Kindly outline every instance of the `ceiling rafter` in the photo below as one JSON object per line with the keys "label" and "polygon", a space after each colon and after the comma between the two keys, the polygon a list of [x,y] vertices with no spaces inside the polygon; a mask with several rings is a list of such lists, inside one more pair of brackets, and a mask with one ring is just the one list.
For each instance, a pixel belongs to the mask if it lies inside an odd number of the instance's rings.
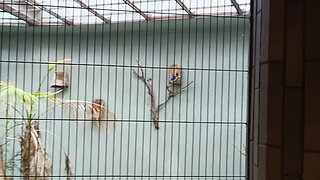
{"label": "ceiling rafter", "polygon": [[179,0],[175,0],[177,4],[179,4],[182,8],[183,10],[187,12],[190,17],[193,17],[194,15],[191,11],[183,2],[184,1]]}
{"label": "ceiling rafter", "polygon": [[132,1],[128,0],[122,0],[133,9],[136,11],[134,12],[136,12],[142,16],[148,21],[152,19],[148,16],[148,15],[141,11],[141,9],[136,6]]}
{"label": "ceiling rafter", "polygon": [[27,2],[34,6],[35,6],[44,11],[50,14],[58,19],[59,19],[64,22],[64,23],[68,25],[72,25],[74,24],[73,21],[68,20],[65,18],[64,18],[60,15],[56,13],[50,9],[47,8],[33,0],[27,0]]}
{"label": "ceiling rafter", "polygon": [[97,17],[99,18],[104,22],[108,24],[111,24],[111,20],[106,18],[107,17],[103,17],[105,16],[99,13],[94,9],[92,8],[81,0],[73,0],[77,3],[81,6],[81,7],[86,9]]}
{"label": "ceiling rafter", "polygon": [[[212,17],[233,17],[238,16],[238,13],[234,12],[221,12],[219,13],[206,13],[200,14],[194,13],[193,16],[195,18]],[[155,20],[165,20],[182,19],[189,19],[190,17],[190,16],[186,14],[184,15],[177,15],[159,16],[153,16],[152,19]],[[246,11],[243,12],[244,15],[248,15],[250,13]]]}
{"label": "ceiling rafter", "polygon": [[31,25],[40,25],[42,24],[41,19],[41,11],[35,7],[24,2],[20,2],[16,4],[14,4],[11,2],[4,2],[4,0],[0,0],[0,9],[1,9],[6,12],[11,14],[19,19],[24,21]]}
{"label": "ceiling rafter", "polygon": [[236,0],[230,0],[232,4],[235,8],[237,12],[238,15],[243,15],[244,12],[242,10]]}

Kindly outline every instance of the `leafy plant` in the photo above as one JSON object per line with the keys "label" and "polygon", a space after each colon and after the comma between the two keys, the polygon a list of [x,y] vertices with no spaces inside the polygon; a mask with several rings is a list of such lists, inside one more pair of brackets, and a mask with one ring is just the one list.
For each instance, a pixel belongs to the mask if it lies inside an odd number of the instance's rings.
{"label": "leafy plant", "polygon": [[[39,127],[38,120],[51,111],[62,105],[67,108],[73,117],[77,118],[82,112],[85,118],[92,118],[93,114],[94,108],[99,109],[105,114],[105,119],[114,123],[115,119],[114,114],[106,108],[97,103],[78,100],[65,100],[56,98],[56,95],[62,91],[62,89],[52,92],[40,93],[42,85],[46,82],[50,72],[54,71],[58,66],[71,62],[71,59],[65,59],[49,64],[47,74],[41,80],[38,88],[35,93],[29,92],[14,85],[4,82],[0,82],[0,110],[5,113],[5,115],[7,122],[14,121],[21,118],[22,131],[22,135],[19,136],[20,140],[21,150],[20,157],[21,155],[21,169],[23,176],[27,179],[38,179],[46,179],[52,174],[52,167],[44,147],[41,141],[41,135]],[[73,173],[69,156],[65,153],[65,169],[69,180]],[[48,101],[52,105],[41,109],[45,109],[42,112],[37,108],[41,106],[42,99]],[[21,109],[17,109],[17,107],[22,107]]]}
{"label": "leafy plant", "polygon": [[[44,147],[42,143],[41,143],[39,126],[37,120],[43,115],[47,113],[51,110],[58,106],[60,104],[55,104],[51,107],[47,108],[43,113],[37,113],[37,107],[39,107],[41,99],[48,99],[52,102],[55,102],[55,95],[62,91],[60,90],[54,92],[40,93],[41,86],[43,85],[47,78],[50,72],[56,69],[57,65],[65,63],[69,61],[64,59],[59,61],[55,63],[50,64],[48,68],[48,73],[41,81],[38,89],[35,93],[29,92],[17,87],[16,85],[12,85],[5,82],[0,82],[0,104],[3,109],[5,113],[6,119],[14,121],[18,119],[18,118],[22,120],[22,135],[20,136],[21,150],[21,164],[23,176],[28,179],[30,176],[35,177],[32,179],[37,179],[37,176],[47,177],[51,175],[51,165],[48,158]],[[10,112],[16,112],[12,114],[18,114],[19,117],[12,117]],[[21,104],[22,106],[21,110],[17,109]],[[5,174],[5,167],[4,170],[3,174]],[[4,158],[1,156],[0,158]]]}

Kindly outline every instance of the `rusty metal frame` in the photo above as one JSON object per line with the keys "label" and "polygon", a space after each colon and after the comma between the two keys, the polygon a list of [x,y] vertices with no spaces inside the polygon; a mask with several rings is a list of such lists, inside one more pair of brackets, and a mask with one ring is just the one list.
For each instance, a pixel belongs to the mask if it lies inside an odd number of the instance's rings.
{"label": "rusty metal frame", "polygon": [[175,0],[177,4],[179,4],[183,10],[187,12],[190,17],[194,17],[194,15],[188,7],[180,0]]}
{"label": "rusty metal frame", "polygon": [[135,9],[135,13],[136,12],[142,16],[148,21],[152,19],[148,16],[148,15],[141,11],[141,9],[136,6],[132,1],[128,0],[123,0],[125,4],[129,5],[134,11]]}
{"label": "rusty metal frame", "polygon": [[92,8],[81,0],[73,0],[77,3],[83,8],[86,9],[100,19],[104,22],[108,24],[111,24],[111,20],[105,17],[103,17],[105,16],[99,13],[94,9]]}
{"label": "rusty metal frame", "polygon": [[[14,4],[18,6],[19,6],[19,8],[17,8],[13,7],[13,5],[12,1],[10,2],[4,2],[4,0],[0,0],[0,9],[1,9],[6,12],[11,14],[12,15],[16,17],[20,20],[22,20],[31,25],[41,25],[41,20],[37,20],[35,19],[35,15],[31,15],[26,11],[27,12],[22,12],[20,9],[20,6],[23,5],[28,6],[29,4],[25,2],[20,4],[20,1],[19,4]],[[33,6],[34,10],[33,8],[34,13],[36,10],[37,9]]]}
{"label": "rusty metal frame", "polygon": [[239,15],[243,15],[244,13],[240,7],[236,0],[230,0],[232,4],[235,8],[237,10],[237,14]]}
{"label": "rusty metal frame", "polygon": [[47,8],[33,0],[27,0],[28,3],[39,8],[40,9],[50,14],[58,19],[59,19],[64,22],[64,23],[68,25],[72,25],[74,24],[73,21],[68,20],[57,13],[56,13],[50,9]]}
{"label": "rusty metal frame", "polygon": [[[60,15],[40,4],[33,0],[25,0],[24,2],[20,2],[14,3],[12,1],[10,2],[4,2],[4,0],[0,0],[0,9],[16,17],[20,20],[22,20],[31,25],[42,25],[45,23],[43,22],[42,21],[42,17],[40,17],[40,20],[37,20],[34,15],[33,16],[31,12],[31,16],[27,11],[32,12],[34,13],[37,10],[44,11],[59,19],[65,23],[63,24],[72,25],[73,25],[73,22],[64,18]],[[27,8],[26,12],[22,11],[19,6],[21,6],[31,6]],[[18,6],[18,8],[14,7],[13,5],[14,5]],[[31,7],[32,7],[32,9],[28,9]]]}

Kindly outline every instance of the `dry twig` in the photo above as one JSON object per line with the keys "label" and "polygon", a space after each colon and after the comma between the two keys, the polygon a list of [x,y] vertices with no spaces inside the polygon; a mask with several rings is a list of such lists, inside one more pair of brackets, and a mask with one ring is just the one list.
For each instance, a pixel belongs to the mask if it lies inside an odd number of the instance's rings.
{"label": "dry twig", "polygon": [[4,157],[2,145],[0,145],[0,177],[4,177],[5,175],[5,170],[6,172],[5,167],[5,163],[3,157]]}
{"label": "dry twig", "polygon": [[74,174],[71,163],[70,159],[67,153],[65,153],[65,168],[67,175],[67,180],[71,180],[74,178],[71,178],[75,175]]}
{"label": "dry twig", "polygon": [[185,86],[180,88],[176,91],[173,91],[173,84],[168,85],[167,88],[168,93],[165,100],[161,103],[158,105],[156,105],[155,97],[154,95],[153,86],[151,81],[146,79],[145,76],[143,69],[143,67],[138,59],[136,59],[136,61],[138,65],[138,70],[132,70],[134,75],[135,75],[139,78],[138,79],[142,81],[146,87],[149,95],[150,95],[151,99],[151,108],[152,118],[154,122],[154,125],[156,129],[159,129],[159,121],[158,123],[159,117],[159,112],[160,108],[164,106],[170,99],[179,94],[190,86],[193,82],[193,81],[189,83]]}
{"label": "dry twig", "polygon": [[6,167],[4,158],[3,145],[0,145],[0,179],[3,180],[11,180],[14,178],[6,176]]}
{"label": "dry twig", "polygon": [[[40,179],[48,179],[51,174],[51,168],[52,168],[44,148],[40,140],[39,132],[37,130],[37,124],[29,123],[31,124],[27,124],[24,130],[24,135],[21,137],[22,141],[21,140],[22,148],[22,164],[23,174],[27,179],[37,179],[37,176],[43,177]],[[32,178],[27,177],[32,176]]]}

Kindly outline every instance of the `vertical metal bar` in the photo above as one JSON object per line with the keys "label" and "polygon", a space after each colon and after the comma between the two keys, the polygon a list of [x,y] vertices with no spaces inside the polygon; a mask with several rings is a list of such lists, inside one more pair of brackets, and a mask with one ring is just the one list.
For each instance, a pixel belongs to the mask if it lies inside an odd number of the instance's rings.
{"label": "vertical metal bar", "polygon": [[[198,154],[199,152],[198,160],[197,165],[198,163],[198,175],[201,176],[201,158],[202,136],[202,127],[204,123],[203,122],[203,112],[202,114],[203,108],[203,103],[204,95],[203,88],[204,84],[203,77],[204,79],[204,74],[203,74],[205,70],[203,70],[204,68],[204,52],[205,46],[204,48],[205,36],[205,31],[204,27],[205,19],[201,19],[202,21],[202,28],[200,32],[203,35],[200,37],[201,45],[201,53],[199,57],[200,60],[201,58],[201,72],[200,77],[201,81],[200,90],[201,95],[200,96],[201,102],[200,100],[200,105],[199,112],[200,110],[199,125],[199,143]],[[208,126],[207,123],[206,125]],[[205,166],[204,168],[206,168]]]}
{"label": "vertical metal bar", "polygon": [[[196,98],[195,100],[196,95],[195,92],[197,91],[194,91],[192,101],[193,101],[192,104],[193,109],[192,110],[192,138],[191,142],[192,146],[191,153],[191,176],[194,176],[194,166],[196,166],[196,164],[194,162],[195,148],[195,123],[196,115],[195,117],[196,111],[195,112],[196,106]],[[198,52],[197,54],[198,48],[198,44],[197,46],[198,40],[198,19],[196,19],[195,22],[195,28],[194,32],[195,34],[194,47],[195,51],[194,56],[194,68],[197,69],[197,58]],[[194,71],[194,75],[193,77],[195,81],[197,77],[197,71]],[[197,3],[197,8],[199,4],[199,0],[197,0],[196,5]]]}
{"label": "vertical metal bar", "polygon": [[[76,171],[75,166],[75,162],[77,157],[70,154],[71,152],[70,148],[71,146],[71,142],[73,145],[77,145],[72,141],[71,140],[71,130],[72,117],[72,113],[68,113],[68,128],[68,133],[67,144],[67,148],[64,153],[66,153],[70,159],[74,160],[73,161],[69,160],[71,161],[73,165],[71,168],[75,168],[70,170],[73,171],[73,176],[78,175],[74,172]],[[70,57],[72,61],[71,64],[74,63],[75,63],[74,52],[75,42],[74,44],[75,39],[74,26],[70,27],[71,31],[70,36]],[[72,84],[74,78],[76,81],[76,77],[73,76],[73,74],[75,66],[71,65],[70,66],[70,77],[69,75],[70,84]],[[73,92],[74,90],[73,86],[70,86],[69,89],[70,92]],[[72,14],[73,18],[75,16],[74,12],[74,8],[72,6],[71,11],[72,9]],[[71,100],[74,96],[70,94],[69,96]],[[67,28],[65,28],[65,33],[68,33],[66,32]],[[74,130],[74,126],[72,129],[73,130]],[[66,13],[65,11],[65,15],[66,17]],[[77,147],[74,148],[77,149]],[[71,158],[74,157],[74,159]],[[68,173],[67,175],[69,175]],[[70,178],[72,178],[71,176]],[[65,163],[66,165],[66,162]]]}
{"label": "vertical metal bar", "polygon": [[[81,122],[77,123],[76,124],[76,136],[75,145],[76,143],[75,154],[75,174],[78,175],[82,173],[81,166],[80,162],[85,163],[81,161],[81,158],[78,158],[78,154],[81,154],[79,153],[78,152],[78,147],[80,140],[79,136],[78,135],[80,131],[79,130],[79,124],[83,124],[86,122]],[[78,40],[78,56],[79,60],[78,61],[79,64],[76,65],[77,71],[77,83],[78,85],[82,84],[82,80],[81,82],[80,77],[81,72],[80,65],[78,65],[82,62],[80,61],[82,56],[81,55],[82,50],[81,49],[82,45],[81,44],[83,39],[82,38],[83,27],[81,26],[79,27]],[[77,104],[75,121],[76,120],[79,118],[79,104]],[[76,93],[76,99],[80,99],[80,96],[79,89]],[[80,15],[80,22],[82,21],[82,17]],[[74,5],[74,1],[73,3],[73,7],[75,7]],[[81,170],[79,173],[78,170],[78,169]],[[74,32],[75,31],[71,32],[74,33]],[[79,149],[81,148],[80,146]],[[79,169],[78,167],[79,165]]]}
{"label": "vertical metal bar", "polygon": [[[161,20],[160,25],[159,35],[158,37],[160,38],[159,43],[159,59],[158,66],[161,67],[162,57],[162,48],[163,42],[162,38],[163,32],[162,26],[163,28],[163,23]],[[157,133],[156,153],[155,168],[155,175],[158,176],[159,176],[158,174],[159,152],[159,143],[160,133]],[[159,69],[159,78],[160,80],[163,75],[161,69]],[[157,101],[160,102],[160,98],[161,96],[159,91]],[[158,86],[160,88],[161,88],[161,84],[159,79]],[[163,6],[163,2],[161,2],[161,7]],[[167,74],[165,71],[166,76],[165,76],[167,80]],[[154,6],[153,8],[155,8],[155,3]],[[155,31],[154,29],[154,33],[156,33]],[[155,40],[152,41],[155,42]]]}
{"label": "vertical metal bar", "polygon": [[[88,96],[87,98],[88,91],[87,93],[88,85],[88,69],[89,51],[89,33],[90,29],[89,28],[89,24],[85,24],[87,25],[82,27],[85,27],[87,31],[84,33],[85,37],[85,43],[84,48],[85,46],[85,51],[83,51],[85,54],[85,64],[84,62],[85,68],[84,66],[85,70],[84,76],[85,74],[85,80],[83,81],[82,79],[82,83],[84,83],[84,100],[87,101],[88,101]],[[82,161],[83,159],[82,166],[82,175],[85,175],[85,168],[86,162],[84,161],[86,158],[86,148],[85,150],[86,144],[86,139],[87,135],[86,130],[86,125],[87,125],[86,121],[83,121],[83,131],[82,129],[83,135],[83,146]],[[86,117],[86,112],[84,112],[84,120]],[[85,109],[88,109],[87,104],[85,104]],[[87,18],[89,19],[89,14]]]}
{"label": "vertical metal bar", "polygon": [[[7,153],[4,153],[8,151],[8,146],[3,147],[3,145],[1,145],[1,149],[2,153],[0,154],[5,157],[0,157],[3,161],[2,163],[7,161],[8,157]],[[8,59],[10,62],[11,50],[11,40],[12,38],[11,31],[10,31],[8,35]],[[8,63],[5,71],[7,71],[6,76],[6,82],[7,84],[11,83],[9,81],[10,63]],[[8,134],[8,129],[9,124],[8,120],[6,120],[5,125],[5,129],[6,129],[5,133],[4,133],[7,138]],[[5,112],[6,110],[5,115],[7,117],[9,117],[9,112],[8,107],[7,105]],[[9,94],[6,94],[5,97],[6,103],[9,103]],[[3,170],[5,174],[5,170],[6,172],[5,166]],[[11,26],[10,25],[10,30],[11,30]],[[17,72],[14,73],[17,75]],[[5,142],[7,141],[6,139]],[[11,21],[10,22],[11,24]],[[5,144],[6,146],[6,143]]]}
{"label": "vertical metal bar", "polygon": [[[169,176],[172,177],[172,162],[173,146],[174,136],[173,138],[174,128],[175,123],[174,125],[173,121],[174,122],[173,116],[174,118],[175,110],[178,108],[175,108],[175,98],[173,98],[172,101],[171,114],[171,118],[168,120],[172,122],[167,122],[170,124],[171,131],[170,134],[171,134],[170,141],[170,159],[169,172]],[[176,44],[177,38],[177,23],[176,19],[172,22],[174,22],[174,30],[169,34],[172,34],[173,38],[172,37],[173,43],[171,43],[173,47],[172,49],[173,53],[172,52],[173,58],[173,64],[176,64],[176,50],[177,42]],[[180,93],[179,97],[181,95]],[[168,79],[170,78],[165,78]],[[168,65],[167,67],[169,67]]]}
{"label": "vertical metal bar", "polygon": [[[151,79],[154,79],[154,74],[155,74],[154,70],[158,68],[155,67],[154,58],[154,42],[155,44],[154,37],[155,34],[154,30],[155,24],[150,24],[152,31],[151,30],[152,37],[150,37],[151,41],[151,43],[152,44],[148,45],[149,42],[147,40],[146,46],[151,48],[150,49],[148,52],[146,49],[146,54],[148,55],[150,50],[151,56],[152,61],[146,59],[146,64],[147,66],[147,61],[151,62],[151,71],[152,69],[151,75]],[[148,176],[151,176],[152,158],[153,153],[152,149],[153,137],[152,128],[150,128],[149,148],[149,152],[148,167]],[[156,82],[152,81],[152,88],[155,89],[154,85],[155,83]],[[150,36],[149,33],[146,33],[146,38],[149,39],[148,36]],[[151,121],[150,120],[150,125],[154,124]],[[149,9],[149,5],[147,5],[147,9]],[[147,30],[149,29],[148,27]]]}
{"label": "vertical metal bar", "polygon": [[[93,63],[92,68],[92,77],[91,82],[92,80],[91,94],[92,92],[91,98],[87,101],[93,102],[95,98],[95,89],[100,85],[95,82],[97,82],[96,77],[96,68],[97,64],[96,59],[96,48],[97,44],[96,40],[97,34],[97,23],[93,23],[95,24],[90,26],[94,26],[94,31],[93,36],[91,33],[87,43],[91,42],[94,44],[90,46],[87,48],[92,47],[94,48],[91,51],[93,51],[93,61],[89,63]],[[93,140],[94,133],[93,135],[94,130],[97,130],[99,133],[98,137],[99,135],[100,137],[100,130],[102,122],[99,121],[104,121],[104,119],[101,119],[100,115],[100,111],[98,117],[99,117],[98,122],[93,122],[91,123],[90,136],[90,144],[91,149],[90,147],[89,173],[90,175],[94,173],[92,173],[93,167],[93,163],[92,159],[93,155],[95,155],[97,154],[93,151],[99,151],[99,149],[96,149],[95,145],[93,141],[94,139]],[[94,116],[93,115],[93,107],[90,107],[91,111],[91,116]],[[95,124],[93,123],[98,123],[98,125],[97,129],[94,128]],[[90,27],[88,24],[88,29],[90,29]],[[99,142],[97,142],[98,144],[98,148],[99,146]],[[91,117],[92,122],[93,120],[93,118]],[[96,167],[99,169],[99,166]],[[89,39],[93,39],[93,41],[91,40]],[[97,1],[94,2],[97,3]],[[107,107],[106,104],[105,107]],[[102,107],[101,109],[99,108],[101,111]],[[88,50],[89,51],[90,53],[90,50]]]}
{"label": "vertical metal bar", "polygon": [[[208,168],[210,167],[208,162],[208,158],[209,138],[209,126],[212,125],[212,130],[214,133],[214,125],[208,123],[213,120],[213,118],[209,116],[209,111],[211,110],[210,105],[211,103],[209,102],[212,102],[210,98],[211,82],[211,71],[209,71],[208,74],[208,80],[207,87],[208,85],[207,98],[208,98],[207,102],[206,124],[206,138],[205,159],[205,176],[209,176],[208,173]],[[212,55],[211,51],[212,47],[212,20],[211,18],[209,24],[208,41],[209,39],[208,46],[208,68],[211,69],[212,69],[211,64]],[[210,3],[210,6],[212,6],[212,0]],[[210,13],[212,13],[212,9],[210,9]],[[212,156],[214,155],[212,151]],[[214,150],[213,148],[212,150]],[[214,144],[214,141],[213,142]]]}
{"label": "vertical metal bar", "polygon": [[[143,130],[142,137],[143,135],[142,144],[142,160],[141,171],[140,175],[142,176],[144,175],[144,171],[145,163],[144,164],[145,158],[145,139],[146,127],[144,122],[143,126]],[[147,57],[148,59],[147,52],[148,48],[147,43],[148,42],[147,39],[148,39],[147,36],[148,33],[145,30],[145,32],[140,29],[139,28],[139,32],[142,31],[141,36],[141,38],[145,37],[145,40],[139,45],[145,46],[144,51],[142,55],[144,56],[145,66],[148,66],[147,65]],[[143,109],[143,121],[148,120],[149,120],[151,116],[148,116],[148,118],[146,118],[146,112],[145,107],[148,106],[146,96],[144,96]],[[148,75],[147,70],[147,68],[145,67],[143,67],[143,69],[145,72],[145,76],[147,76]],[[144,89],[143,91],[144,93],[142,94],[146,94],[147,91],[146,88],[142,88]],[[148,126],[152,127],[152,125],[148,123],[147,126],[148,128]],[[149,26],[148,25],[150,24],[147,24],[146,26],[147,30]]]}
{"label": "vertical metal bar", "polygon": [[[19,38],[21,37],[20,28],[20,24],[18,24],[18,28],[16,34],[16,42],[15,40],[16,46],[16,51],[15,53],[16,59],[19,59]],[[16,61],[15,64],[15,81],[14,81],[17,85],[18,83],[18,79],[20,79],[18,74],[19,70],[19,65]],[[19,148],[16,148],[16,140],[14,137],[13,144],[13,151],[12,151],[15,156],[17,153],[19,153],[15,150]],[[16,128],[20,123],[14,120],[13,119],[14,123],[13,134],[16,134],[17,130],[17,128]],[[18,114],[15,110],[14,112],[14,117],[18,117],[19,113]],[[18,105],[16,101],[14,104],[15,109]],[[11,176],[15,176],[15,172],[13,170]],[[2,61],[2,51],[0,53],[0,58]],[[1,50],[3,49],[2,46],[3,41],[2,41],[0,47]],[[13,158],[13,162],[15,162],[17,158],[15,157]],[[4,35],[3,37],[3,31],[0,32],[2,32],[1,34],[3,40]],[[14,33],[10,31],[9,34]],[[2,30],[4,29],[2,25]],[[16,93],[15,91],[15,97],[16,95],[17,91]],[[21,134],[23,133],[20,130]],[[2,79],[1,76],[0,79]]]}
{"label": "vertical metal bar", "polygon": [[[163,161],[162,159],[163,176],[167,175],[166,174],[166,158],[167,142],[166,144],[167,138],[167,128],[168,130],[167,122],[164,122],[164,136],[163,145],[164,143],[163,152]],[[168,67],[169,65],[169,60],[170,42],[170,34],[169,27],[170,29],[170,24],[169,22],[165,22],[167,23],[167,29],[165,31],[167,37],[166,38],[166,56],[165,67]],[[167,106],[164,107],[165,115],[164,119],[167,119],[168,117],[168,110]],[[167,78],[167,75],[166,76]]]}
{"label": "vertical metal bar", "polygon": [[[231,81],[230,79],[232,74],[231,71],[228,71],[228,78],[227,83],[228,81],[227,90],[227,110],[226,108],[227,117],[226,121],[228,125],[227,124],[226,137],[227,142],[226,145],[226,150],[229,151],[230,135],[229,136],[230,130],[230,126],[232,126],[230,123],[230,108],[231,100],[230,102],[231,97],[230,97],[231,92],[230,91]],[[228,33],[229,38],[228,47],[229,52],[228,53],[228,59],[227,61],[228,65],[227,69],[230,70],[231,68],[231,56],[232,50],[231,52],[232,46],[232,39],[231,41],[232,35],[232,29],[229,29],[229,35]],[[225,166],[226,170],[226,174],[228,174],[229,167],[228,169],[229,161],[229,153],[227,153],[226,164]],[[233,20],[232,20],[230,21],[229,22],[229,26],[231,27]],[[232,128],[236,128],[235,124],[234,127]]]}
{"label": "vertical metal bar", "polygon": [[[179,102],[179,106],[178,123],[178,131],[177,154],[177,176],[180,176],[180,152],[182,148],[180,147],[182,142],[181,141],[181,127],[182,125],[186,125],[186,122],[182,122],[186,120],[182,120],[181,115],[182,117],[182,105],[183,107],[181,97],[180,95]],[[184,40],[185,36],[184,35],[185,31],[184,29],[185,21],[182,21],[181,27],[181,41],[180,45],[181,47],[180,56],[181,60],[181,65],[183,65],[184,64],[183,59],[184,59],[183,57],[184,53],[183,48],[184,50],[184,44],[186,41]],[[185,74],[184,77],[186,77]],[[189,72],[188,73],[189,75]]]}
{"label": "vertical metal bar", "polygon": [[[108,30],[107,28],[108,33],[106,37],[108,41],[108,48],[106,52],[108,53],[107,58],[107,65],[110,65],[111,63],[111,37],[113,36],[112,31],[112,26],[109,26]],[[105,146],[106,150],[105,155],[105,171],[107,174],[108,170],[113,168],[108,167],[109,162],[111,162],[108,159],[108,155],[109,153],[112,155],[108,150],[108,143],[110,139],[109,140],[109,136],[106,137]],[[110,78],[111,74],[110,71],[110,66],[108,66],[107,69],[107,77],[106,86],[107,84],[106,91],[107,92],[106,95],[107,95],[106,102],[109,102],[110,98],[110,89],[111,91],[110,82]],[[111,122],[107,121],[106,130],[106,134],[110,133],[109,132],[109,129],[110,123]],[[113,135],[112,139],[113,139],[115,130],[113,130]],[[113,171],[112,169],[112,174],[110,175],[113,175]],[[112,143],[112,147],[113,149],[113,145]],[[114,151],[111,152],[114,153]],[[112,163],[112,158],[111,161]],[[113,162],[112,165],[113,167]],[[113,144],[113,141],[112,142]],[[113,159],[113,156],[112,157]]]}
{"label": "vertical metal bar", "polygon": [[[120,79],[122,83],[121,84],[122,87],[121,92],[121,119],[124,120],[124,98],[125,100],[124,91],[125,87],[124,86],[125,81],[124,76],[125,68],[122,68],[122,78]],[[119,163],[119,174],[122,175],[122,166],[123,154],[122,150],[123,146],[123,129],[124,123],[121,124],[120,135],[120,146],[119,150],[120,154]],[[122,60],[122,64],[125,64],[125,60],[126,50],[125,46],[126,46],[127,33],[122,34],[124,35],[121,34],[123,39],[122,42],[123,49],[121,55],[122,53],[122,57],[120,57]],[[131,124],[130,122],[126,122],[125,124],[127,124],[130,129]],[[127,23],[124,24],[124,29],[127,29]],[[121,41],[120,44],[121,46]],[[126,15],[125,16],[126,18]],[[131,50],[132,52],[132,49]],[[119,51],[120,53],[120,50]],[[129,132],[130,134],[130,131]]]}
{"label": "vertical metal bar", "polygon": [[[101,33],[101,42],[100,47],[101,45],[100,60],[100,72],[99,91],[99,97],[100,99],[104,99],[106,94],[101,92],[103,92],[103,74],[105,66],[103,66],[104,64],[103,59],[104,61],[104,51],[105,43],[104,39],[106,38],[105,33],[105,26],[102,26]],[[99,144],[101,143],[100,142],[103,138],[101,138],[101,134],[103,131],[102,127],[99,126],[98,137],[98,141],[97,164],[97,175],[100,175],[100,165],[102,161],[100,163],[100,158],[101,160],[103,159],[99,157],[102,156],[102,158],[104,154],[106,160],[107,155],[108,154],[103,152],[103,150],[101,155],[100,152],[100,148],[103,146]],[[104,123],[106,128],[108,128],[108,124],[111,122],[107,119]],[[108,110],[109,106],[107,105],[108,103],[108,101],[106,101],[106,106],[105,106]],[[107,151],[107,143],[105,143],[105,152]],[[107,173],[105,170],[104,175],[108,174]],[[108,161],[105,161],[105,165],[106,163]],[[108,138],[106,137],[104,138],[106,139]]]}
{"label": "vertical metal bar", "polygon": [[[191,21],[189,18],[188,23],[188,27],[187,31],[188,33],[187,40],[188,38],[187,45],[187,71],[188,71],[186,79],[188,83],[190,76],[190,63],[191,57],[190,59],[191,41]],[[188,131],[188,127],[189,123],[186,123],[185,140],[185,145],[184,150],[185,148],[184,165],[184,179],[186,179],[187,173],[187,157],[188,151],[187,153],[188,145],[188,135],[189,135]],[[189,121],[189,97],[186,101],[186,121]],[[189,96],[189,89],[186,89],[186,92],[188,98]]]}
{"label": "vertical metal bar", "polygon": [[[114,90],[114,96],[117,97],[118,93],[117,88],[119,79],[118,76],[118,70],[117,66],[119,65],[118,59],[119,61],[119,35],[120,37],[119,28],[119,24],[116,24],[116,31],[115,35],[116,41],[114,45],[115,45],[115,67],[116,65],[115,70],[115,83],[114,87],[115,86],[113,90]],[[113,140],[112,144],[113,148],[112,165],[112,179],[114,179],[115,173],[115,149],[116,151],[115,143],[116,135],[114,130],[113,133]],[[118,110],[117,105],[118,105],[117,98],[115,98],[114,106],[115,108],[114,112],[116,113],[119,111],[120,113],[120,110]],[[121,120],[122,121],[118,124],[122,127],[123,125],[123,121]],[[118,12],[118,17],[119,15],[119,10]],[[121,153],[120,151],[120,155],[121,157]],[[119,4],[118,7],[119,9]]]}
{"label": "vertical metal bar", "polygon": [[[131,74],[132,70],[133,50],[133,31],[134,33],[133,27],[134,27],[132,22],[130,28],[130,32],[128,32],[130,38],[128,38],[129,42],[131,42],[127,44],[130,46],[131,52],[130,50],[129,61],[129,66],[130,64],[129,71],[130,76],[129,79],[129,89],[130,95],[128,104],[129,106],[128,114],[130,122],[128,120],[129,128],[128,126],[128,131],[127,142],[128,140],[127,146],[127,150],[126,154],[127,160],[126,162],[127,166],[126,165],[127,170],[126,177],[127,175],[127,180],[129,179],[129,172],[132,167],[130,165],[130,158],[132,157],[130,153],[131,147],[130,145],[135,143],[130,143],[131,141],[132,136],[131,133],[131,125],[134,126],[135,126],[135,132],[136,134],[137,128],[137,122],[138,120],[136,118],[136,122],[131,122],[132,105],[133,99],[132,101],[133,94],[132,81],[133,79]],[[135,150],[134,149],[134,154],[138,153]],[[124,45],[124,49],[126,49],[125,46],[126,46],[126,42]],[[135,135],[135,139],[137,139],[137,136]],[[123,78],[123,82],[125,81]],[[124,78],[124,73],[123,76]],[[134,162],[135,164],[135,161]]]}
{"label": "vertical metal bar", "polygon": [[[247,98],[242,100],[243,102],[241,106],[241,116],[242,118],[244,113],[245,115],[246,119],[241,119],[241,122],[245,121],[246,125],[245,131],[245,135],[242,134],[242,128],[241,131],[241,136],[245,136],[245,145],[246,151],[245,149],[246,161],[245,159],[246,164],[244,168],[244,170],[246,178],[249,178],[249,161],[250,151],[249,143],[250,119],[249,121],[250,116],[251,94],[255,92],[251,92],[251,87],[250,89],[252,78],[252,70],[250,65],[251,61],[251,46],[253,45],[252,38],[254,30],[254,26],[250,26],[246,31],[245,21],[243,21],[244,26],[243,26],[242,30],[244,34],[245,35],[249,32],[249,37],[246,37],[248,39],[249,45],[248,45],[250,50],[246,52],[246,53],[250,53],[249,54],[247,61],[247,67],[245,67],[245,49],[246,48],[242,48],[242,69],[246,69],[248,70],[246,82],[248,83],[246,87],[242,86],[241,92],[242,96],[246,96],[243,94],[247,94]],[[253,24],[253,15],[255,11],[252,9],[256,6],[250,4],[250,25]],[[246,43],[245,44],[245,36],[243,36],[242,35],[243,47]],[[240,159],[240,170],[242,170],[242,159]],[[247,112],[243,113],[243,109],[247,110],[245,111]],[[242,78],[242,83],[244,82],[244,78]],[[242,143],[242,137],[240,143],[241,145]],[[254,1],[250,1],[251,3]]]}
{"label": "vertical metal bar", "polygon": [[[134,177],[138,176],[139,175],[137,171],[137,163],[138,165],[137,155],[139,151],[137,149],[137,141],[138,133],[137,131],[138,127],[138,122],[139,114],[138,116],[139,110],[139,98],[137,98],[136,105],[136,109],[135,114],[136,112],[135,121],[136,119],[135,140],[135,146],[134,167]],[[136,23],[138,23],[138,28],[137,32],[135,32],[137,35],[137,57],[140,61],[141,55],[142,57],[141,52],[141,20],[140,20]],[[143,153],[144,149],[143,145],[144,141],[144,131],[145,123],[143,123],[142,130],[142,145],[141,150],[142,148],[142,162],[143,162]],[[136,96],[139,97],[140,88],[137,84],[136,92]],[[143,116],[142,120],[145,120],[145,111],[143,111]],[[140,175],[142,175],[143,163],[140,163],[142,164]],[[145,97],[143,100],[143,106],[145,103]],[[139,81],[139,79],[134,80],[138,83]],[[143,91],[145,94],[145,89]]]}

